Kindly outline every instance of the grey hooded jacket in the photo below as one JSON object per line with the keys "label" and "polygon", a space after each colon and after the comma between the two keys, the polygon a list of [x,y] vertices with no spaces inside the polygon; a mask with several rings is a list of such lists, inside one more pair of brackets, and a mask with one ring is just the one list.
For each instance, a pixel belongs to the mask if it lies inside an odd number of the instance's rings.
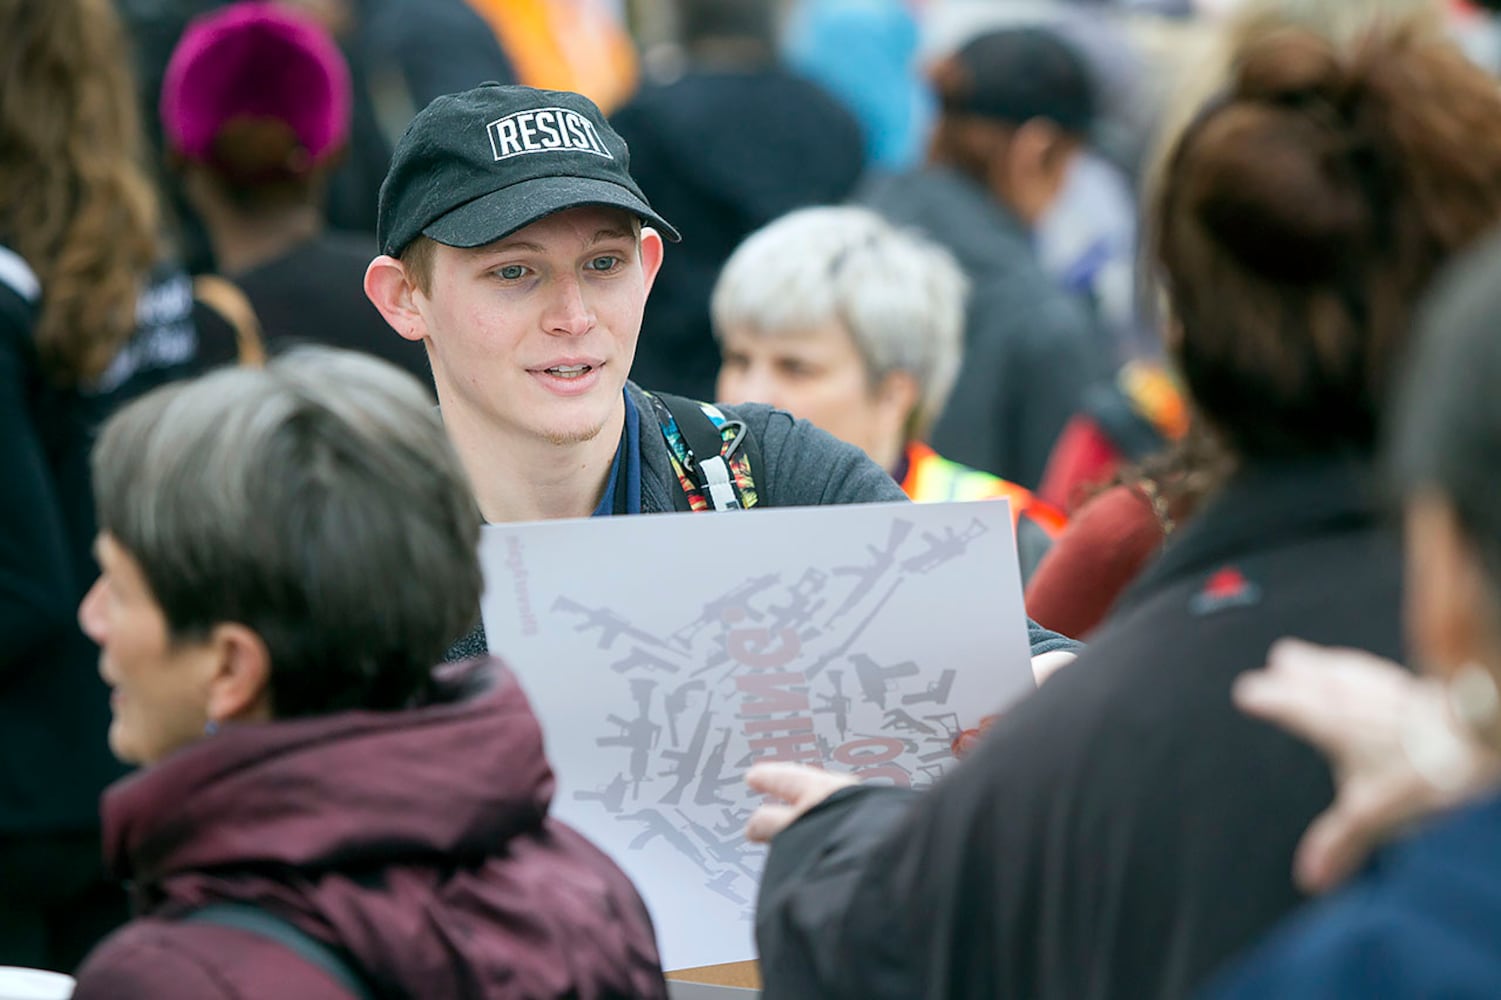
{"label": "grey hooded jacket", "polygon": [[897,176],[872,177],[857,199],[899,226],[915,226],[951,251],[971,281],[972,292],[967,311],[964,362],[948,401],[930,436],[930,443],[944,457],[1036,490],[1058,434],[1081,408],[1087,387],[1109,378],[1114,369],[1114,350],[1083,303],[1072,298],[1043,271],[1020,220],[973,181],[948,168],[929,167]]}

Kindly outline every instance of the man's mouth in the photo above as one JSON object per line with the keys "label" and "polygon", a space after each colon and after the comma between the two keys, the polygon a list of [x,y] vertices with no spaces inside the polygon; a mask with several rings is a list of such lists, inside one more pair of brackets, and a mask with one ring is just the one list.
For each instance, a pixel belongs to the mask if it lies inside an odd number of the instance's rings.
{"label": "man's mouth", "polygon": [[563,379],[575,379],[583,376],[593,370],[593,366],[586,364],[575,364],[571,365],[561,365],[543,369],[546,374]]}

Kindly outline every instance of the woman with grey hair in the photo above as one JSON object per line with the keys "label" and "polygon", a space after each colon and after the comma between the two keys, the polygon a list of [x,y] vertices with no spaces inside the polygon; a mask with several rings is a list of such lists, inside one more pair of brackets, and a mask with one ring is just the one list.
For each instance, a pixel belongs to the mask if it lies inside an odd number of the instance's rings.
{"label": "woman with grey hair", "polygon": [[716,392],[722,402],[762,402],[784,409],[863,449],[898,481],[910,498],[918,502],[1008,498],[1016,523],[1023,574],[1027,576],[1064,523],[1064,515],[1020,486],[942,458],[923,441],[950,394],[961,362],[966,282],[958,265],[945,250],[915,233],[894,227],[872,211],[857,207],[816,207],[790,213],[749,236],[725,264],[711,299],[712,324],[723,354]]}
{"label": "woman with grey hair", "polygon": [[99,946],[80,970],[76,997],[336,997],[665,996],[650,920],[630,881],[601,852],[547,815],[553,783],[536,722],[514,677],[488,658],[434,670],[449,639],[469,626],[483,586],[476,553],[480,519],[463,471],[419,382],[383,363],[350,353],[304,349],[260,369],[234,369],[153,392],[108,422],[93,459],[101,574],[79,609],[80,624],[101,648],[99,672],[112,690],[109,742],[117,756],[144,769],[112,787],[102,800],[106,858],[115,875],[131,885],[139,917]]}

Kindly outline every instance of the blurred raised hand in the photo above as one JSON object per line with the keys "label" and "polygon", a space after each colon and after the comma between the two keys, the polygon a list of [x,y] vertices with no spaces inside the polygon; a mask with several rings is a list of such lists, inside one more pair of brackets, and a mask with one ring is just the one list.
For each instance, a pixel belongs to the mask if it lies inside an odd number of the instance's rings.
{"label": "blurred raised hand", "polygon": [[1440,681],[1414,675],[1401,666],[1359,650],[1322,647],[1294,640],[1281,640],[1270,649],[1266,669],[1245,673],[1234,686],[1234,701],[1243,712],[1274,723],[1314,745],[1329,759],[1337,783],[1334,803],[1313,822],[1296,851],[1293,876],[1305,891],[1322,892],[1340,883],[1362,865],[1372,850],[1420,819],[1471,798],[1501,782],[1501,759],[1471,736],[1453,714]]}
{"label": "blurred raised hand", "polygon": [[746,776],[746,782],[755,791],[776,799],[758,807],[747,822],[746,835],[753,842],[768,842],[802,815],[842,788],[859,783],[853,775],[833,773],[803,765],[785,762],[766,762],[752,766]]}

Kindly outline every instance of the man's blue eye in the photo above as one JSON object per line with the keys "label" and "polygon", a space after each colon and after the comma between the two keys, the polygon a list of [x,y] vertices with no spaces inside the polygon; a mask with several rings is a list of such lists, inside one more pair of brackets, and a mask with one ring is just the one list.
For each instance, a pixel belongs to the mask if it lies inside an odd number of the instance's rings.
{"label": "man's blue eye", "polygon": [[508,265],[498,269],[499,276],[507,280],[517,280],[523,277],[526,269],[522,266],[518,265]]}
{"label": "man's blue eye", "polygon": [[590,268],[597,271],[609,271],[614,269],[620,262],[620,258],[613,256],[603,256],[593,259],[590,263]]}

